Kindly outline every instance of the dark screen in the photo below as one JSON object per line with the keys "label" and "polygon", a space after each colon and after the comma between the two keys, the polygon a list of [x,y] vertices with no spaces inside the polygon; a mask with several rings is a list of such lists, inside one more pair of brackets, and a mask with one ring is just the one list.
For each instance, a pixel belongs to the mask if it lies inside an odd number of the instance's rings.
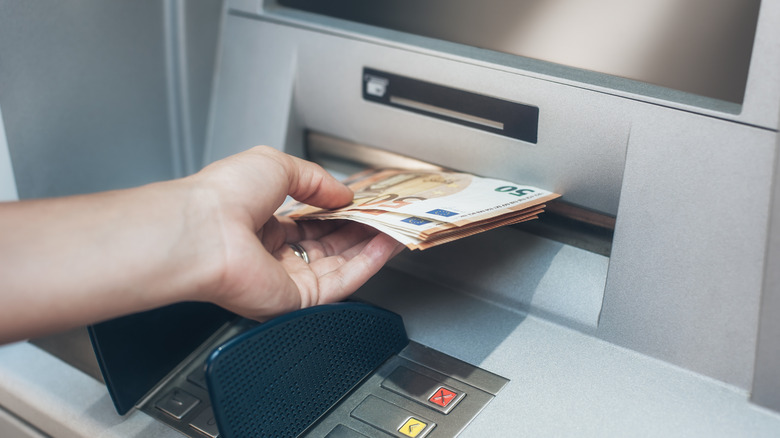
{"label": "dark screen", "polygon": [[352,21],[549,62],[625,78],[735,103],[743,102],[760,0],[665,0],[641,1],[609,0],[373,0],[278,0],[281,5]]}
{"label": "dark screen", "polygon": [[116,408],[120,414],[126,413],[155,385],[226,322],[234,318],[233,314],[214,305],[203,303],[181,303],[104,322],[89,327],[90,335],[104,379]]}

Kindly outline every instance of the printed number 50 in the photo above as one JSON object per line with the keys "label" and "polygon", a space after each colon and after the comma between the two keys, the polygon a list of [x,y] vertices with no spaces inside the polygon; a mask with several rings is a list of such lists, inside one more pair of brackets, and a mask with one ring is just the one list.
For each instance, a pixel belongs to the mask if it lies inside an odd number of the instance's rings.
{"label": "printed number 50", "polygon": [[523,196],[534,192],[534,190],[527,188],[520,188],[513,186],[503,186],[495,189],[495,191],[499,192],[506,193],[516,196]]}

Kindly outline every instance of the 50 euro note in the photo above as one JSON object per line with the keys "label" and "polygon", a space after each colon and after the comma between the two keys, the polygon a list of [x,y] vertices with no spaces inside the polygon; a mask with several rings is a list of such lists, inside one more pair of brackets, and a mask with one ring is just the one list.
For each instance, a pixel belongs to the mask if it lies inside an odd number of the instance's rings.
{"label": "50 euro note", "polygon": [[355,194],[352,204],[340,208],[328,210],[297,203],[289,207],[284,207],[278,214],[288,216],[296,220],[317,220],[344,219],[366,224],[386,233],[411,249],[425,249],[495,228],[537,218],[543,211],[545,203],[561,195],[535,187],[516,184],[508,181],[479,177],[465,173],[425,170],[371,169],[349,177],[345,182]]}

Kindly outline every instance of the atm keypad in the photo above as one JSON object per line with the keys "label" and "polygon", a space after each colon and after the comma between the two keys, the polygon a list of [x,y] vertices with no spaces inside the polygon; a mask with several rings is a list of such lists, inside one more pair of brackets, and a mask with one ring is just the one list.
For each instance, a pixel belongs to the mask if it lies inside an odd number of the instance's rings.
{"label": "atm keypad", "polygon": [[[383,437],[410,438],[440,438],[457,436],[506,384],[508,380],[411,341],[401,353],[390,358],[305,432],[302,437],[350,438]],[[203,359],[186,367],[140,409],[170,425],[189,437],[218,438],[219,434],[206,387]]]}
{"label": "atm keypad", "polygon": [[372,437],[419,438],[440,438],[457,436],[472,420],[501,390],[508,380],[416,343],[412,342],[399,355],[392,357],[347,396],[303,436],[308,437],[347,438]]}
{"label": "atm keypad", "polygon": [[455,389],[453,385],[446,385],[442,382],[414,371],[404,366],[398,366],[381,384],[382,387],[408,398],[422,405],[435,410],[444,414],[448,414],[466,395],[465,391],[459,389]]}

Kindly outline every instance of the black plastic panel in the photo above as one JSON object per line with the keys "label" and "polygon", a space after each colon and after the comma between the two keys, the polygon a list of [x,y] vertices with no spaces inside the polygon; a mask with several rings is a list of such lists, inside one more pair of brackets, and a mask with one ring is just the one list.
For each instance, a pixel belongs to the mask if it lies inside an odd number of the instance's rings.
{"label": "black plastic panel", "polygon": [[88,327],[95,352],[108,389],[118,413],[125,414],[153,387],[220,327],[236,315],[214,305],[202,303],[181,303],[104,322]]}
{"label": "black plastic panel", "polygon": [[364,99],[378,103],[433,117],[501,135],[536,144],[538,133],[539,107],[513,102],[406,77],[369,68],[363,68],[362,93]]}
{"label": "black plastic panel", "polygon": [[348,302],[318,306],[300,310],[276,318],[237,336],[216,349],[207,361],[206,376],[213,409],[222,438],[267,437],[297,437],[361,381],[391,356],[401,351],[409,342],[401,317],[394,313],[366,304]]}

